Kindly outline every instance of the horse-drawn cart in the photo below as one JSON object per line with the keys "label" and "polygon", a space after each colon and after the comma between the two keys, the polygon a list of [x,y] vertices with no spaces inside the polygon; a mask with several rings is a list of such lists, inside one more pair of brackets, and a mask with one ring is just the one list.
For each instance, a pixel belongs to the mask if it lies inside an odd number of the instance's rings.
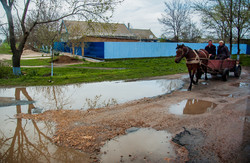
{"label": "horse-drawn cart", "polygon": [[207,72],[213,75],[221,74],[222,76],[223,81],[227,81],[229,76],[229,72],[234,72],[234,76],[236,77],[240,77],[241,73],[241,67],[238,60],[233,60],[229,59],[231,60],[208,60],[207,68]]}

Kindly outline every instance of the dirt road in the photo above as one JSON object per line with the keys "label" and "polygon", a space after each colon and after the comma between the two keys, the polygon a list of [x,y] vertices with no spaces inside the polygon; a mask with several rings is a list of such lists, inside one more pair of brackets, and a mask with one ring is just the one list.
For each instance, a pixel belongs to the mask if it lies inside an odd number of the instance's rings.
{"label": "dirt road", "polygon": [[[250,158],[249,156],[250,150],[250,118],[249,97],[250,69],[245,67],[243,73],[240,79],[234,78],[232,74],[228,82],[223,82],[220,77],[211,78],[207,81],[201,80],[198,86],[195,86],[191,92],[180,90],[167,95],[154,98],[147,98],[132,102],[111,107],[85,111],[68,111],[64,110],[58,111],[50,111],[37,115],[17,115],[20,117],[38,120],[45,120],[57,122],[57,131],[53,138],[54,143],[60,146],[64,146],[84,151],[92,154],[92,158],[97,161],[100,148],[107,141],[117,136],[125,134],[125,130],[132,127],[151,128],[158,130],[165,130],[173,135],[173,142],[176,146],[177,157],[173,161],[208,162],[248,162]],[[169,109],[175,110],[175,105],[189,99],[196,104],[195,108],[190,107],[188,111],[184,109],[183,114],[171,114]],[[199,108],[206,102],[212,102],[212,107],[203,114],[195,114]],[[173,78],[177,76],[167,76],[166,78]],[[185,85],[184,89],[189,86]]]}

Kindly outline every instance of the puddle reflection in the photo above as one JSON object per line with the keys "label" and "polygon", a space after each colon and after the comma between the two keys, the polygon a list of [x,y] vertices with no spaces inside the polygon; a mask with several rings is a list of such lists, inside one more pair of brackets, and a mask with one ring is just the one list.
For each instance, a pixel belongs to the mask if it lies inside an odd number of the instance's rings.
{"label": "puddle reflection", "polygon": [[[142,81],[126,82],[122,81],[108,82],[93,83],[83,84],[78,84],[63,86],[47,86],[28,87],[26,88],[29,93],[30,97],[36,102],[36,108],[41,111],[51,110],[68,109],[79,110],[81,109],[86,110],[90,108],[103,107],[112,105],[119,104],[147,97],[153,97],[165,94],[170,93],[175,90],[182,88],[183,84],[183,80],[150,80],[146,81]],[[0,97],[13,97],[15,91],[14,87],[0,91]],[[21,95],[20,100],[26,99],[25,95]],[[0,101],[1,104],[1,98]]]}
{"label": "puddle reflection", "polygon": [[[36,114],[48,110],[71,109],[85,109],[101,107],[114,105],[147,97],[154,97],[160,95],[169,93],[177,89],[181,89],[184,83],[180,80],[151,80],[149,81],[145,81],[125,82],[121,81],[71,85],[63,86],[53,86],[18,88],[0,88],[0,115],[0,158],[2,162],[90,162],[94,160],[89,160],[89,155],[84,153],[79,152],[72,149],[58,147],[52,143],[50,137],[53,137],[55,127],[53,123],[47,122],[36,122],[32,120],[17,119],[13,116],[21,113]],[[162,136],[162,141],[165,140]]]}
{"label": "puddle reflection", "polygon": [[[5,107],[1,107],[0,112],[0,121],[1,125],[0,132],[0,156],[1,162],[56,162],[60,161],[65,162],[89,162],[89,155],[77,151],[65,148],[58,147],[52,143],[51,137],[53,136],[54,132],[54,125],[50,122],[36,122],[33,120],[18,119],[14,118],[15,114],[25,113],[32,114],[32,110],[37,107],[32,103],[25,106],[24,105],[20,105]],[[15,100],[21,100],[21,93],[29,101],[33,101],[33,100],[25,88],[15,88]]]}
{"label": "puddle reflection", "polygon": [[170,142],[171,138],[171,134],[165,131],[157,131],[153,129],[142,128],[142,129],[133,130],[133,132],[130,132],[126,135],[115,138],[105,144],[101,149],[101,154],[100,158],[102,163],[121,162],[133,162],[137,163],[146,162],[156,162],[160,163],[162,162],[166,163],[168,159],[174,161],[176,156],[172,145]]}
{"label": "puddle reflection", "polygon": [[189,114],[193,115],[198,114],[202,114],[210,111],[216,107],[217,105],[217,104],[207,101],[195,99],[187,99],[189,100],[184,100],[181,102],[177,104],[172,105],[169,109],[169,111],[170,113],[178,115]]}

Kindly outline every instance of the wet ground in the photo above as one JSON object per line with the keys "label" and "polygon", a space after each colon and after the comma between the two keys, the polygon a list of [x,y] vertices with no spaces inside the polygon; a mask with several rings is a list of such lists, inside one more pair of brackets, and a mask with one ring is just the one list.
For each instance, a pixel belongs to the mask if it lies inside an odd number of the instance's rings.
{"label": "wet ground", "polygon": [[[158,131],[151,129],[144,128],[140,128],[134,129],[133,127],[132,132],[126,133],[128,134],[113,139],[105,144],[101,149],[100,162],[106,163],[117,162],[133,162],[137,163],[144,162],[151,162],[164,163],[168,160],[175,159],[174,145],[170,143],[172,135],[165,131]],[[130,130],[132,129],[127,129]]]}
{"label": "wet ground", "polygon": [[[26,146],[18,147],[18,141],[14,141],[15,126],[22,121],[22,128],[34,127],[34,122],[39,124],[39,130],[43,131],[42,137],[46,136],[49,144],[44,147],[51,147],[49,155],[41,155],[49,159],[60,158],[52,155],[56,153],[52,149],[74,149],[84,151],[80,153],[74,150],[75,154],[63,155],[73,162],[74,155],[81,154],[78,156],[87,160],[77,162],[110,161],[110,155],[114,155],[115,160],[127,162],[159,162],[158,158],[167,162],[178,162],[183,161],[198,162],[202,161],[209,162],[249,162],[249,142],[250,138],[249,111],[249,69],[244,69],[242,77],[238,79],[231,77],[228,82],[223,82],[220,77],[210,77],[208,81],[201,80],[198,86],[194,86],[192,92],[186,91],[187,83],[181,90],[182,84],[189,81],[182,75],[175,75],[150,79],[145,81],[121,82],[112,82],[94,83],[91,89],[87,83],[79,86],[51,87],[37,87],[1,89],[0,94],[6,101],[14,97],[16,101],[35,101],[35,103],[24,105],[19,109],[20,105],[0,107],[1,112],[1,133],[4,133],[0,140],[0,147],[1,158],[5,160],[18,157],[17,150]],[[45,132],[43,123],[51,123],[50,133]],[[129,150],[137,143],[144,145],[136,151]],[[150,149],[147,143],[154,142],[159,150]],[[14,144],[13,152],[7,156],[5,155],[10,145]],[[33,143],[32,136],[35,132],[31,130],[25,130]],[[26,119],[14,119],[15,114]],[[37,112],[44,112],[40,114],[32,114]],[[11,126],[12,121],[16,125]],[[117,85],[112,88],[112,84]],[[135,128],[144,128],[139,130]],[[158,153],[159,157],[155,158]],[[104,108],[93,109],[99,107]]]}
{"label": "wet ground", "polygon": [[[54,145],[51,138],[55,135],[55,124],[48,122],[37,122],[33,120],[15,119],[15,115],[21,113],[38,114],[48,110],[62,110],[67,109],[84,110],[110,106],[119,104],[147,97],[155,97],[159,95],[163,95],[169,93],[182,87],[184,83],[182,80],[159,80],[135,81],[128,82],[120,81],[71,85],[63,86],[41,87],[6,88],[0,89],[0,110],[1,122],[0,133],[2,133],[1,138],[1,147],[0,151],[1,160],[8,162],[24,161],[28,160],[36,163],[39,160],[56,162],[66,160],[61,158],[61,156],[69,157],[66,162],[73,162],[77,161],[84,162],[92,160],[89,154],[78,152],[74,150]],[[69,153],[66,155],[63,153]]]}

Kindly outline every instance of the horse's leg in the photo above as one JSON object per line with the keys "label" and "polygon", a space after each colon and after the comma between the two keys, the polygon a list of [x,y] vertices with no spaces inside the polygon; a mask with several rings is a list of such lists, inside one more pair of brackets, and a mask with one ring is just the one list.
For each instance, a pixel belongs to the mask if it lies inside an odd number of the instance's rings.
{"label": "horse's leg", "polygon": [[207,73],[207,68],[208,67],[204,66],[205,76],[205,80],[208,80]]}
{"label": "horse's leg", "polygon": [[198,68],[196,74],[196,82],[194,83],[198,84],[198,80],[199,80],[201,76],[201,72],[200,68]]}
{"label": "horse's leg", "polygon": [[205,63],[201,65],[205,75],[205,80],[208,80],[207,73],[207,66],[205,66],[209,63],[207,62],[205,62]]}
{"label": "horse's leg", "polygon": [[[197,85],[197,83],[198,82],[194,81],[194,77],[196,73],[197,75],[197,67],[195,67],[193,68],[193,72],[192,76],[193,80],[192,79],[193,84]],[[197,80],[197,79],[196,78],[196,80]]]}
{"label": "horse's leg", "polygon": [[189,71],[190,81],[190,85],[188,89],[188,91],[191,91],[192,89],[192,85],[193,81],[194,73],[192,73],[192,69],[190,67]]}

